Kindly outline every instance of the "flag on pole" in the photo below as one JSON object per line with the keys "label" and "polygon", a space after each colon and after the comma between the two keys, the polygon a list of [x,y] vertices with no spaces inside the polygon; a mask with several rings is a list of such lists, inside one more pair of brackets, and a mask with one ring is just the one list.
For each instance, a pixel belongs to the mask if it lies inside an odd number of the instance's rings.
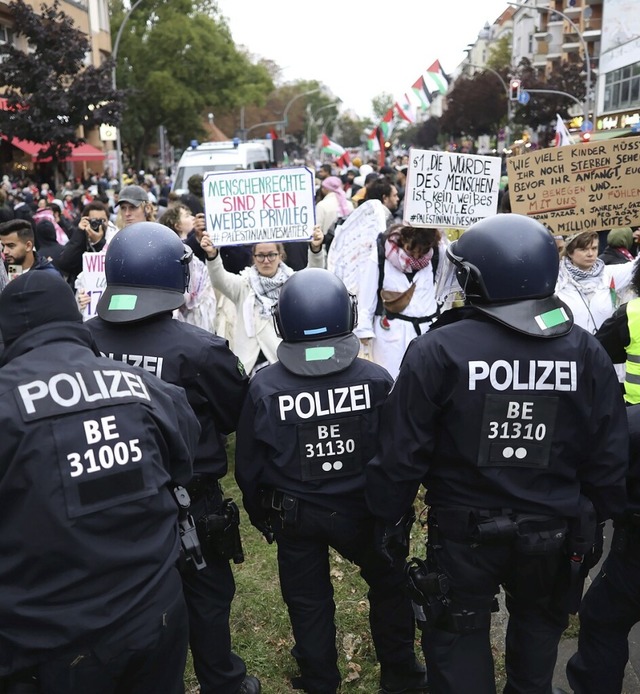
{"label": "flag on pole", "polygon": [[428,69],[427,67],[426,76],[430,82],[435,85],[435,91],[445,94],[447,90],[449,81],[448,77],[442,68],[438,60],[436,60]]}
{"label": "flag on pole", "polygon": [[380,124],[380,128],[382,132],[384,138],[389,138],[393,131],[394,125],[394,112],[393,108],[388,110]]}
{"label": "flag on pole", "polygon": [[412,124],[416,122],[417,119],[414,107],[406,93],[405,93],[400,101],[395,101],[394,107],[399,117],[407,122]]}
{"label": "flag on pole", "polygon": [[557,114],[556,128],[556,132],[554,146],[559,147],[559,146],[570,145],[572,144],[572,139],[570,134],[563,120],[559,114]]}
{"label": "flag on pole", "polygon": [[335,164],[340,170],[344,170],[348,168],[351,164],[351,160],[349,152],[345,151],[340,157],[335,160]]}
{"label": "flag on pole", "polygon": [[380,148],[380,144],[377,135],[377,128],[374,128],[368,135],[367,146],[368,150],[372,152],[377,152]]}
{"label": "flag on pole", "polygon": [[[427,110],[432,99],[427,93],[427,89],[424,80],[423,76],[421,75],[412,86],[413,91],[420,103],[423,111]],[[427,103],[426,98],[428,100],[429,104]]]}
{"label": "flag on pole", "polygon": [[342,146],[335,142],[329,139],[327,135],[323,133],[322,136],[322,152],[333,155],[339,157],[345,154],[345,150]]}

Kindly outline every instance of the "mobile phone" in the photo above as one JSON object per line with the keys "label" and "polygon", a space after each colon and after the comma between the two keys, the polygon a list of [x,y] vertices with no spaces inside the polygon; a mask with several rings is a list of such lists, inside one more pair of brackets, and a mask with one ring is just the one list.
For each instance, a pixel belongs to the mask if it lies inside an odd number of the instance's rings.
{"label": "mobile phone", "polygon": [[21,265],[9,264],[7,267],[7,272],[10,280],[14,279],[23,273],[23,269]]}

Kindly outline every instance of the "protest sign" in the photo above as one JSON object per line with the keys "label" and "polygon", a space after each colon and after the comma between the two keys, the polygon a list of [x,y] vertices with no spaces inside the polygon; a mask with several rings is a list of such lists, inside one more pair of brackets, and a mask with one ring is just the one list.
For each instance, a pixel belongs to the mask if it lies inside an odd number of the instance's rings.
{"label": "protest sign", "polygon": [[84,253],[82,259],[83,264],[82,279],[84,290],[90,297],[90,301],[82,312],[83,320],[88,320],[96,316],[96,312],[97,304],[106,287],[105,266],[105,259],[106,251],[98,252]]}
{"label": "protest sign", "polygon": [[314,200],[315,196],[314,173],[306,167],[263,170],[248,170],[228,172],[212,172],[206,175],[203,186],[206,217],[206,229],[215,247],[230,245],[298,240],[307,240],[312,237],[315,220]]}
{"label": "protest sign", "polygon": [[640,138],[622,138],[602,142],[584,143],[540,150],[507,159],[511,211],[536,218],[557,235],[569,235],[585,231],[602,231],[614,228],[640,225]]}
{"label": "protest sign", "polygon": [[458,154],[438,151],[410,149],[410,154],[404,203],[403,222],[416,227],[435,227],[465,228],[479,220],[495,214],[497,210],[501,164],[500,158],[467,154]]}

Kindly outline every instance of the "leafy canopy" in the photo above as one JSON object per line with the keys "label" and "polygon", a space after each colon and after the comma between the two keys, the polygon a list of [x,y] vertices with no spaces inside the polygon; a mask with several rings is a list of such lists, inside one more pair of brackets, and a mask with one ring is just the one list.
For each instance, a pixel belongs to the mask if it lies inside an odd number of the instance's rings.
{"label": "leafy canopy", "polygon": [[48,145],[42,152],[42,157],[51,157],[56,160],[63,159],[71,152],[71,145],[83,143],[84,139],[77,134],[79,127],[92,128],[104,123],[118,126],[121,118],[121,94],[112,88],[111,65],[108,61],[99,67],[85,66],[85,59],[90,50],[90,44],[86,36],[60,8],[58,0],[49,6],[42,4],[39,15],[22,0],[11,0],[9,7],[15,25],[14,34],[27,38],[30,49],[26,52],[9,43],[0,46],[0,55],[5,57],[0,64],[0,83],[5,86],[8,110],[0,110],[0,131],[9,138],[18,138]]}

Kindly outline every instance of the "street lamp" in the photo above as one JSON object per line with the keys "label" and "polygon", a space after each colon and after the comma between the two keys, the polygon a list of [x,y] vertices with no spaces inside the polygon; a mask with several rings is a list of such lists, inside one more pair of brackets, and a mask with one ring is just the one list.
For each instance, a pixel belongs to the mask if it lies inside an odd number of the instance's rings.
{"label": "street lamp", "polygon": [[583,36],[578,27],[571,18],[559,10],[549,7],[540,7],[518,2],[508,1],[507,4],[513,6],[540,11],[541,12],[548,12],[556,14],[562,17],[569,23],[578,37],[584,54],[585,66],[585,98],[583,106],[584,110],[584,121],[585,125],[589,121],[591,84],[591,75],[590,58],[588,50],[588,46]]}
{"label": "street lamp", "polygon": [[314,127],[317,122],[317,116],[323,111],[329,108],[336,108],[339,104],[341,100],[337,100],[337,101],[326,104],[318,109],[315,113],[311,113],[309,106],[307,109],[308,120],[307,127],[307,143],[310,143],[310,138],[312,123]]}
{"label": "street lamp", "polygon": [[[132,12],[141,4],[142,0],[136,0],[124,16],[121,24],[118,30],[115,41],[113,45],[111,56],[113,61],[112,74],[112,85],[114,92],[116,89],[116,68],[118,52],[119,47],[124,28]],[[123,184],[122,157],[122,151],[120,127],[116,128],[117,170],[117,178],[121,188]]]}
{"label": "street lamp", "polygon": [[283,112],[282,125],[282,137],[284,137],[287,124],[288,124],[287,115],[290,108],[295,101],[301,98],[321,91],[320,88],[317,88],[297,95],[292,98],[287,104]]}

